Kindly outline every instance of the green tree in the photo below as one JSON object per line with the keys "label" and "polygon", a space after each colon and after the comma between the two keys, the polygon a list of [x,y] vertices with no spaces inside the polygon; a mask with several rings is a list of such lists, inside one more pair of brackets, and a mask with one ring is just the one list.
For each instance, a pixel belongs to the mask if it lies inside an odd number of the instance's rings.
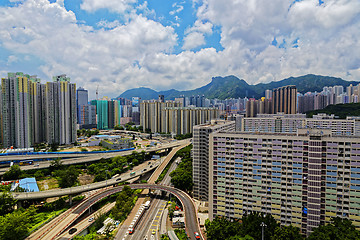
{"label": "green tree", "polygon": [[231,222],[225,218],[217,216],[213,219],[215,220],[211,221],[207,219],[205,222],[206,235],[208,240],[224,240],[228,238],[233,236],[237,236],[242,225],[238,222]]}
{"label": "green tree", "polygon": [[58,158],[57,158],[51,161],[50,166],[51,167],[49,167],[51,171],[58,170],[63,168],[62,158],[60,157]]}
{"label": "green tree", "polygon": [[58,149],[59,144],[57,143],[52,143],[50,146],[50,151],[52,152],[56,152]]}
{"label": "green tree", "polygon": [[17,201],[8,193],[10,192],[4,192],[0,193],[0,215],[4,215],[11,212]]}
{"label": "green tree", "polygon": [[193,184],[192,173],[192,164],[191,151],[192,145],[190,145],[178,151],[176,155],[175,154],[175,158],[180,157],[182,160],[178,166],[177,169],[170,173],[171,179],[171,183],[177,188],[181,189],[185,191],[191,191],[192,189]]}
{"label": "green tree", "polygon": [[241,230],[241,234],[239,235],[244,236],[249,235],[253,237],[255,239],[261,239],[262,231],[261,223],[263,222],[267,225],[264,229],[264,238],[266,239],[270,239],[272,238],[270,237],[274,235],[275,229],[280,225],[276,221],[270,214],[266,214],[265,216],[260,213],[254,212],[249,213],[251,214],[243,215],[242,219]]}
{"label": "green tree", "polygon": [[33,219],[34,214],[35,215],[36,211],[34,207],[31,207],[25,211],[19,210],[9,213],[4,216],[0,216],[0,239],[5,240],[14,240],[23,239],[28,235],[29,231],[30,224]]}
{"label": "green tree", "polygon": [[4,173],[3,178],[5,181],[8,180],[14,180],[19,179],[22,174],[22,169],[21,171],[20,166],[16,165],[12,165],[9,170]]}
{"label": "green tree", "polygon": [[190,191],[192,190],[193,182],[192,175],[192,171],[188,171],[187,169],[183,168],[178,168],[170,173],[171,181],[171,182],[174,186],[175,187],[185,191]]}
{"label": "green tree", "polygon": [[166,234],[162,234],[160,237],[160,240],[170,240],[170,239]]}
{"label": "green tree", "polygon": [[126,218],[132,209],[134,205],[133,198],[133,190],[128,186],[124,186],[123,190],[120,192],[116,200],[116,203],[113,209],[112,208],[112,213],[115,219],[122,221],[122,220],[126,219]]}
{"label": "green tree", "polygon": [[226,239],[227,240],[254,240],[254,238],[248,235],[247,235],[244,237],[242,237],[238,235],[234,236],[232,236]]}
{"label": "green tree", "polygon": [[276,227],[275,232],[271,239],[274,240],[289,240],[287,239],[296,240],[302,240],[305,238],[301,235],[300,230],[300,229],[291,225],[287,226]]}
{"label": "green tree", "polygon": [[71,187],[75,185],[78,182],[79,170],[74,167],[76,166],[71,166],[64,170],[60,170],[56,171],[56,175],[58,178],[58,182],[60,187],[63,188]]}
{"label": "green tree", "polygon": [[327,225],[320,226],[316,228],[313,229],[313,231],[308,238],[308,240],[353,240],[360,239],[360,231],[355,228],[355,227],[350,220],[337,217],[336,218],[332,218],[330,223]]}
{"label": "green tree", "polygon": [[114,128],[114,130],[124,130],[124,127],[120,125],[116,125]]}

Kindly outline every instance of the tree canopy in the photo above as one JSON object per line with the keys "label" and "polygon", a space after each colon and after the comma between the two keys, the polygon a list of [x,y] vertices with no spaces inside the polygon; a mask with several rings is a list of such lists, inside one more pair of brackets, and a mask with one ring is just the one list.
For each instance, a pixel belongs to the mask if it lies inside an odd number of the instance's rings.
{"label": "tree canopy", "polygon": [[302,240],[305,238],[301,235],[300,230],[300,229],[291,225],[287,226],[276,227],[274,234],[271,239],[274,240],[289,240],[287,239],[296,240]]}
{"label": "tree canopy", "polygon": [[18,210],[0,217],[0,239],[7,240],[14,240],[23,239],[28,235],[31,221],[36,212],[35,208],[31,207],[30,208],[25,211],[26,210]]}
{"label": "tree canopy", "polygon": [[310,240],[351,240],[360,239],[360,231],[355,229],[355,227],[350,220],[337,217],[331,219],[331,223],[327,225],[321,226],[317,228],[313,229],[314,230],[307,239]]}
{"label": "tree canopy", "polygon": [[112,214],[114,218],[121,221],[125,219],[131,211],[134,205],[133,196],[134,198],[134,191],[128,186],[124,186],[123,190],[120,192],[116,199],[116,203],[114,208],[112,210]]}
{"label": "tree canopy", "polygon": [[192,174],[192,162],[191,151],[192,145],[190,145],[178,151],[175,157],[180,157],[182,160],[176,169],[170,173],[171,181],[171,182],[174,186],[175,187],[188,192],[192,190],[193,183]]}
{"label": "tree canopy", "polygon": [[232,222],[223,217],[216,216],[213,221],[206,220],[205,224],[207,239],[210,240],[226,240],[261,239],[262,230],[260,225],[263,221],[266,225],[264,229],[264,239],[279,240],[337,240],[355,240],[360,239],[360,231],[356,229],[350,220],[337,217],[331,219],[331,223],[324,226],[320,226],[313,229],[313,231],[308,238],[301,235],[299,228],[291,225],[287,226],[282,226],[270,215],[263,216],[259,213],[254,212],[243,216],[241,220]]}
{"label": "tree canopy", "polygon": [[12,165],[9,170],[4,173],[3,178],[5,181],[8,180],[14,180],[19,179],[22,174],[22,169],[21,171],[20,166],[16,165]]}
{"label": "tree canopy", "polygon": [[2,192],[4,193],[0,194],[0,215],[2,216],[6,214],[11,212],[17,201],[8,193],[10,192]]}

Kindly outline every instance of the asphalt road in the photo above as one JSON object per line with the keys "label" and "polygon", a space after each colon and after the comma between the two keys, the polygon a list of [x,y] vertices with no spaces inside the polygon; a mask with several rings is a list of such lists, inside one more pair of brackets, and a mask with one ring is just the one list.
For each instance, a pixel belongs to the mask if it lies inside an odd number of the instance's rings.
{"label": "asphalt road", "polygon": [[[166,206],[168,200],[165,200],[157,198],[153,198],[149,209],[145,213],[132,235],[128,235],[125,239],[130,240],[144,239],[146,235],[148,240],[154,239],[155,240],[160,239],[159,231],[161,222],[161,216],[163,211]],[[160,184],[166,185],[170,185],[170,181],[171,179],[169,175],[172,171],[176,169],[177,165],[175,162],[173,162],[164,178]],[[124,239],[121,235],[117,235],[116,239]],[[154,191],[159,196],[161,195],[161,191]],[[152,234],[154,229],[155,233],[156,234]]]}
{"label": "asphalt road", "polygon": [[[49,226],[40,237],[34,238],[28,238],[31,239],[44,239],[49,240],[54,239],[58,236],[70,226],[76,219],[80,217],[83,212],[87,210],[93,205],[105,197],[115,193],[120,192],[123,188],[123,186],[119,186],[117,187],[112,187],[102,192],[93,195],[79,204],[73,208],[66,214],[61,219],[57,219],[53,224],[49,224]],[[128,186],[134,189],[150,189],[161,190],[172,193],[174,195],[182,202],[183,207],[185,211],[185,223],[186,229],[189,235],[190,239],[196,240],[193,232],[200,232],[200,228],[197,220],[197,216],[195,208],[191,198],[187,194],[180,190],[172,187],[162,185],[152,184],[129,184]]]}
{"label": "asphalt road", "polygon": [[[0,161],[23,160],[37,159],[52,158],[66,157],[66,159],[63,159],[62,162],[65,165],[80,164],[89,162],[98,161],[102,158],[109,158],[117,156],[121,156],[130,155],[134,151],[140,152],[142,151],[149,152],[156,151],[173,147],[176,147],[185,144],[190,140],[186,139],[184,140],[176,141],[169,143],[162,144],[158,146],[150,148],[132,150],[120,152],[98,153],[94,153],[88,152],[90,153],[76,154],[77,153],[71,154],[55,154],[37,155],[31,156],[33,155],[20,155],[0,156]],[[28,170],[46,168],[50,167],[51,161],[39,161],[32,165],[24,166],[20,166],[21,170]],[[9,170],[9,166],[4,168],[0,168],[0,175],[2,175]],[[35,165],[35,164],[39,164],[39,166]]]}
{"label": "asphalt road", "polygon": [[[135,173],[135,175],[131,176],[128,174],[124,178],[122,174],[120,181],[119,178],[114,178],[103,181],[85,185],[76,187],[67,188],[51,190],[36,192],[13,192],[11,193],[14,198],[18,200],[35,199],[39,199],[53,197],[57,197],[67,195],[72,195],[79,194],[83,192],[87,192],[93,190],[106,187],[120,182],[124,182],[141,175],[147,172],[152,171],[157,168],[161,164],[159,159],[156,161],[152,161],[151,168],[150,165],[146,166],[137,170],[133,170]],[[144,171],[145,167],[147,169]]]}

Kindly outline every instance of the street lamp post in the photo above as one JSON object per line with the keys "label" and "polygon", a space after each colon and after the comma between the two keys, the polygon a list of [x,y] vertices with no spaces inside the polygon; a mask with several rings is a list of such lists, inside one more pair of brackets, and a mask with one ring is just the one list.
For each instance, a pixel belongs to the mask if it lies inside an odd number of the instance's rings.
{"label": "street lamp post", "polygon": [[267,226],[263,221],[260,225],[262,228],[262,240],[264,240],[264,227],[268,227]]}

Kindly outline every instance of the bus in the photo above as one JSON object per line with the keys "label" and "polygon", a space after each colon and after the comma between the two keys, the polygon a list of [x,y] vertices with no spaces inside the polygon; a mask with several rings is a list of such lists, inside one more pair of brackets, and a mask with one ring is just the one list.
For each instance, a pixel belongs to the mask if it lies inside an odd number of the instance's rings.
{"label": "bus", "polygon": [[[128,229],[128,231],[129,235],[134,234],[132,233],[136,230],[135,229],[141,220],[141,219],[145,212],[148,208],[146,208],[146,205],[147,201],[146,203],[141,205],[133,220],[130,225]],[[148,206],[150,205],[150,201],[147,202],[149,202]]]}
{"label": "bus", "polygon": [[33,164],[33,160],[23,160],[25,161],[20,161],[19,164],[21,166],[32,165]]}
{"label": "bus", "polygon": [[145,209],[148,209],[150,206],[150,201],[146,201],[144,205]]}
{"label": "bus", "polygon": [[135,172],[131,172],[130,175],[130,176],[134,176],[135,174]]}

